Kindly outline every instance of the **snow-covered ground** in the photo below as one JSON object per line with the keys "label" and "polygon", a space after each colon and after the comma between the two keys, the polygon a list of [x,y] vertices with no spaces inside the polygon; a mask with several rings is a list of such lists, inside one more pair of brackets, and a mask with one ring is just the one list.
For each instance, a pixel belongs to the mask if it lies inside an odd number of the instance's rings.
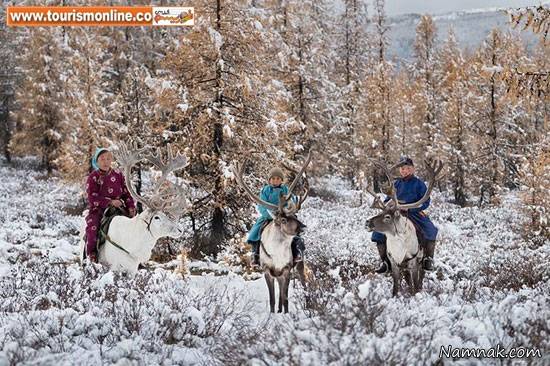
{"label": "snow-covered ground", "polygon": [[[319,180],[314,187],[321,197],[310,197],[300,216],[308,227],[305,237],[308,250],[308,263],[314,277],[306,290],[294,281],[291,290],[291,314],[268,314],[267,290],[262,279],[246,280],[239,273],[231,272],[221,276],[214,273],[185,277],[161,268],[142,270],[134,277],[110,272],[99,266],[82,267],[76,262],[77,236],[82,218],[69,215],[70,207],[78,201],[79,189],[22,166],[32,165],[32,160],[20,160],[13,169],[0,161],[0,364],[73,365],[115,364],[120,365],[211,365],[307,365],[528,364],[541,365],[550,364],[550,244],[536,247],[524,241],[519,234],[523,219],[519,198],[513,194],[505,196],[501,207],[481,209],[475,207],[461,209],[445,202],[443,196],[435,195],[429,213],[441,232],[436,254],[438,270],[426,278],[424,291],[413,297],[406,295],[391,299],[390,278],[372,274],[378,261],[376,251],[364,227],[365,218],[374,213],[361,195],[336,178]],[[494,347],[539,349],[542,357],[524,359],[444,359],[439,363],[441,347],[488,348]]]}

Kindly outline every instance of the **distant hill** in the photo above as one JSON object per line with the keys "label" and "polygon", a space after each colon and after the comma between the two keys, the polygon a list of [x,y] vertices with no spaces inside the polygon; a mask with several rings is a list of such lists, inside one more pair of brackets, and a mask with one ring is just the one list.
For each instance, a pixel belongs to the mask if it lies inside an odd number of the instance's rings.
{"label": "distant hill", "polygon": [[[495,9],[481,9],[472,11],[454,12],[437,15],[433,15],[437,28],[438,39],[441,44],[447,37],[448,30],[453,27],[457,40],[462,47],[473,49],[477,48],[488,35],[492,29],[497,28],[519,34],[529,48],[537,44],[538,38],[532,32],[528,31],[520,32],[519,28],[514,30],[508,22],[508,17],[503,10]],[[389,53],[390,57],[396,57],[402,59],[408,60],[413,58],[413,47],[416,27],[420,19],[421,14],[408,14],[389,17],[390,30],[389,34],[391,41]]]}

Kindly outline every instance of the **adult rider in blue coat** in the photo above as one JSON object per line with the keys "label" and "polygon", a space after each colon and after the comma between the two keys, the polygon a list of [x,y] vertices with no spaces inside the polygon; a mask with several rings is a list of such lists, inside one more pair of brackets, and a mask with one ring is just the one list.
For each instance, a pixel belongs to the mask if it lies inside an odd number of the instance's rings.
{"label": "adult rider in blue coat", "polygon": [[[420,207],[408,210],[401,213],[406,215],[413,223],[417,231],[420,243],[423,247],[424,251],[423,268],[428,271],[434,271],[433,259],[437,234],[438,230],[424,211],[430,206],[430,198]],[[426,184],[420,179],[414,175],[415,169],[413,161],[408,157],[402,157],[397,165],[401,177],[394,181],[394,186],[399,203],[412,203],[421,199],[427,190]],[[387,273],[390,269],[390,263],[387,256],[386,241],[386,236],[378,232],[373,232],[371,240],[376,243],[382,262],[381,266],[375,271],[378,273]],[[389,196],[386,200],[388,202]]]}

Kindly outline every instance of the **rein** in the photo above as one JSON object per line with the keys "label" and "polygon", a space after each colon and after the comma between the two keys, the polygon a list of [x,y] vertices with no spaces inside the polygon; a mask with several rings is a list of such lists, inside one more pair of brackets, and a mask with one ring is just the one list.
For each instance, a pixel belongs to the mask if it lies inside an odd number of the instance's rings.
{"label": "rein", "polygon": [[[102,228],[100,228],[100,232],[105,238],[105,240],[112,244],[115,247],[119,249],[127,254],[131,257],[135,257],[127,251],[127,250],[110,238],[108,234],[104,232]],[[152,237],[152,233],[150,230],[150,226],[154,215],[152,215],[148,223],[147,221],[140,218],[143,222],[147,224],[147,230],[150,234]],[[265,252],[265,247],[264,250]]]}
{"label": "rein", "polygon": [[272,257],[267,251],[265,247],[263,242],[261,240],[261,247],[264,252],[267,256],[268,258],[272,259]]}
{"label": "rein", "polygon": [[152,220],[154,216],[154,214],[152,214],[150,220],[149,218],[149,222],[146,221],[146,220],[139,218],[145,223],[146,223],[147,230],[151,235],[152,236],[153,236],[151,230],[150,231],[150,226],[152,222]]}
{"label": "rein", "polygon": [[413,259],[417,256],[420,251],[420,244],[419,242],[419,247],[416,253],[411,257],[403,260],[402,264],[406,263]]}
{"label": "rein", "polygon": [[128,252],[128,251],[111,239],[108,234],[104,232],[102,228],[100,230],[102,236],[103,234],[106,240],[107,241],[117,248],[121,250],[130,256],[134,257]]}

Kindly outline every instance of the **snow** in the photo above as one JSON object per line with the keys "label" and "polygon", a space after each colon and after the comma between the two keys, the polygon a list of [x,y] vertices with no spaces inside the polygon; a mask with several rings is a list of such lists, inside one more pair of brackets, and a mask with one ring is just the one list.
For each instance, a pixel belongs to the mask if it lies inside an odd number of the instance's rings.
{"label": "snow", "polygon": [[496,65],[498,66],[491,66],[493,67],[484,66],[483,69],[482,67],[483,71],[491,73],[498,73],[503,71],[504,70],[502,66]]}
{"label": "snow", "polygon": [[228,138],[232,138],[233,134],[233,133],[229,125],[224,125],[223,128],[223,134]]}
{"label": "snow", "polygon": [[223,39],[221,35],[221,34],[211,27],[209,27],[208,30],[211,40],[215,47],[218,52],[220,50],[222,45],[223,45]]}
{"label": "snow", "polygon": [[161,84],[161,89],[173,89],[174,87],[174,83],[172,81],[164,80],[163,80]]}
{"label": "snow", "polygon": [[[534,347],[542,350],[543,359],[514,360],[538,365],[549,364],[550,295],[550,245],[533,248],[523,241],[520,232],[524,218],[518,196],[513,193],[504,196],[501,206],[482,209],[475,207],[460,208],[448,203],[445,195],[435,193],[428,213],[441,231],[435,260],[439,271],[427,275],[422,292],[410,297],[406,292],[392,299],[390,278],[372,273],[379,260],[364,225],[365,219],[375,213],[363,196],[344,179],[336,177],[312,178],[312,194],[299,215],[306,226],[307,261],[314,279],[305,291],[297,280],[292,280],[290,290],[290,314],[269,314],[268,293],[262,276],[243,276],[244,266],[231,267],[221,262],[191,261],[187,265],[195,275],[182,276],[155,265],[133,276],[112,272],[98,265],[81,266],[76,260],[79,228],[83,218],[65,213],[79,201],[80,188],[45,176],[43,172],[23,167],[36,164],[31,160],[20,160],[11,168],[0,162],[0,341],[0,365],[12,363],[70,365],[91,365],[100,362],[113,365],[152,364],[166,365],[279,364],[321,365],[368,364],[500,364],[500,360],[439,360],[440,346],[467,347]],[[228,179],[231,175],[228,163],[219,166]]]}

